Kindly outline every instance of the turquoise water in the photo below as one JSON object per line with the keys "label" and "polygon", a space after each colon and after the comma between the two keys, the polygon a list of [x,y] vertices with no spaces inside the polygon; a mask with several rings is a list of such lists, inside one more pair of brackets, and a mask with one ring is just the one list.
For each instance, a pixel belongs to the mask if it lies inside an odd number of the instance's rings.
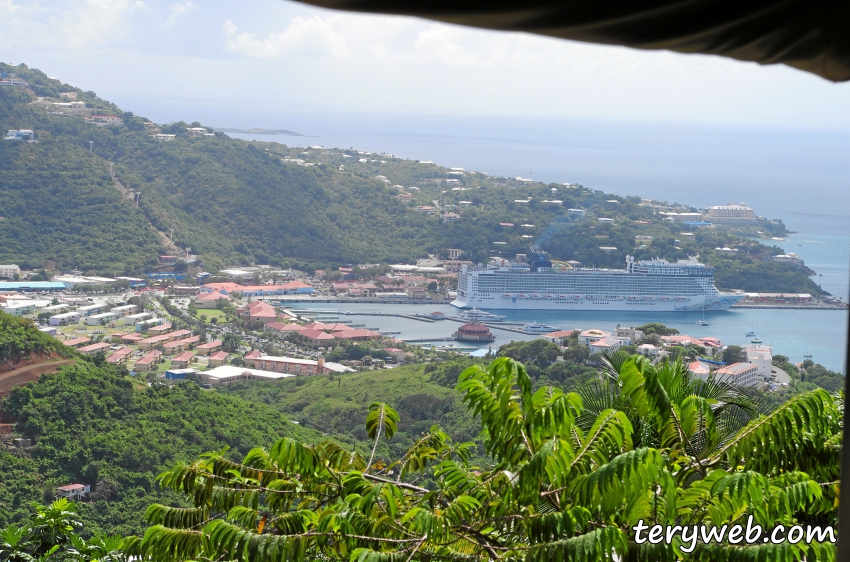
{"label": "turquoise water", "polygon": [[[744,335],[754,326],[758,336],[766,344],[773,345],[774,353],[788,356],[793,362],[800,362],[807,350],[813,354],[813,360],[832,370],[843,372],[844,313],[839,311],[799,310],[772,309],[768,310],[741,309],[730,311],[706,313],[706,319],[710,325],[706,327],[697,325],[697,321],[703,317],[700,313],[572,312],[540,311],[492,311],[505,317],[506,322],[537,322],[551,325],[560,329],[582,329],[597,328],[612,332],[617,325],[634,326],[651,322],[659,322],[695,337],[718,337],[725,345],[745,345],[751,340]],[[383,332],[392,331],[402,332],[396,338],[405,340],[448,337],[462,324],[447,320],[428,323],[398,317],[381,317],[356,315],[339,315],[339,320],[360,324]],[[459,310],[447,305],[330,304],[306,303],[292,306],[296,309],[345,312],[374,312],[406,314],[425,314],[438,310],[450,315],[457,315]],[[495,342],[481,347],[492,345],[494,349],[510,341],[533,339],[537,336],[494,330]]]}

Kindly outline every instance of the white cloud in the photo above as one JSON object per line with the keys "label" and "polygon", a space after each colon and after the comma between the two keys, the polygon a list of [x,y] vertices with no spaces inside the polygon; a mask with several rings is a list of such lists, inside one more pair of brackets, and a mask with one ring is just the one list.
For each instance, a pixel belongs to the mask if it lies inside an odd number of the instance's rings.
{"label": "white cloud", "polygon": [[227,51],[258,58],[275,58],[289,54],[319,57],[327,56],[336,57],[350,57],[351,53],[345,37],[334,29],[333,23],[336,18],[323,18],[317,15],[309,18],[298,16],[293,18],[289,26],[281,32],[268,34],[265,38],[257,38],[254,33],[246,32],[238,33],[239,27],[228,19],[222,27],[226,38],[224,46]]}
{"label": "white cloud", "polygon": [[57,27],[64,32],[66,42],[75,48],[106,44],[111,40],[126,33],[128,26],[127,18],[132,12],[145,8],[145,3],[140,0],[87,0],[85,4],[79,8],[66,11],[62,18],[70,18],[68,23],[57,23]]}
{"label": "white cloud", "polygon": [[436,24],[419,33],[414,48],[417,62],[436,62],[444,65],[474,68],[493,68],[495,64],[493,55],[498,56],[498,53],[492,53],[488,56],[483,56],[470,50],[461,44],[462,34],[455,29],[445,25]]}
{"label": "white cloud", "polygon": [[179,2],[169,5],[170,14],[165,23],[166,28],[172,26],[181,16],[197,7],[191,0],[187,0],[184,2]]}

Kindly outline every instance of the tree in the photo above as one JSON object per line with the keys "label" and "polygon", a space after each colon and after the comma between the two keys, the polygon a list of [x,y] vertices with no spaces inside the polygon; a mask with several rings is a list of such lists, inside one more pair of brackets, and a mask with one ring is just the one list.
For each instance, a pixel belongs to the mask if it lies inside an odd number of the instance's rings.
{"label": "tree", "polygon": [[340,559],[364,562],[452,561],[651,560],[835,560],[832,543],[763,544],[636,543],[633,530],[640,523],[668,525],[719,525],[751,521],[769,532],[775,526],[835,523],[841,409],[823,389],[803,394],[765,414],[732,384],[695,380],[681,363],[665,363],[656,369],[644,357],[606,356],[603,376],[570,392],[544,387],[535,392],[524,367],[510,358],[498,358],[486,368],[474,364],[462,373],[456,388],[483,426],[482,445],[490,460],[487,467],[469,464],[470,443],[456,444],[435,425],[397,462],[372,462],[383,430],[389,438],[398,419],[386,404],[371,404],[366,426],[373,445],[369,461],[329,440],[312,446],[282,438],[270,450],[254,449],[239,463],[228,458],[225,451],[209,453],[193,463],[176,466],[159,477],[162,486],[186,497],[192,507],[150,506],[146,514],[150,526],[142,539],[133,540],[128,551],[153,561],[206,560],[250,561]]}
{"label": "tree", "polygon": [[20,526],[11,524],[0,531],[0,560],[11,562],[61,561],[88,562],[124,562],[128,557],[121,551],[124,541],[119,537],[107,537],[95,536],[87,540],[82,537],[83,526],[78,517],[76,504],[63,498],[55,501],[48,506],[33,504],[34,514]]}
{"label": "tree", "polygon": [[237,351],[240,343],[240,341],[237,335],[233,333],[226,333],[222,339],[222,349],[227,352],[232,353]]}
{"label": "tree", "polygon": [[730,345],[723,350],[722,359],[727,365],[735,363],[746,362],[746,358],[741,347],[740,346]]}

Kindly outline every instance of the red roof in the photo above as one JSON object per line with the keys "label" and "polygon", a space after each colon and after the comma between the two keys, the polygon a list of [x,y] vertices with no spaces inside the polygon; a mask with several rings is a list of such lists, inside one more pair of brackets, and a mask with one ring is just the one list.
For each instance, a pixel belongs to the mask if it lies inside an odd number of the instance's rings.
{"label": "red roof", "polygon": [[59,487],[56,489],[63,491],[72,491],[83,490],[85,489],[85,485],[79,484],[70,484],[72,485],[67,485]]}
{"label": "red roof", "polygon": [[460,327],[457,331],[467,334],[479,334],[490,333],[490,331],[487,327],[482,324],[478,323],[469,323]]}
{"label": "red roof", "polygon": [[174,357],[173,361],[182,362],[189,362],[196,355],[190,351],[185,351]]}
{"label": "red roof", "polygon": [[145,338],[141,334],[137,333],[131,333],[120,337],[122,338],[121,339],[121,340],[126,342],[139,341]]}
{"label": "red roof", "polygon": [[335,336],[327,333],[323,331],[312,329],[304,329],[298,332],[298,334],[303,336],[316,341],[329,340],[335,339]]}
{"label": "red roof", "polygon": [[338,338],[348,339],[363,338],[380,338],[382,334],[365,329],[348,329],[350,330],[338,331],[333,334]]}
{"label": "red roof", "polygon": [[197,346],[198,351],[199,350],[205,350],[210,349],[221,346],[224,342],[218,340],[214,341],[213,341]]}
{"label": "red roof", "polygon": [[258,350],[254,349],[245,354],[244,358],[249,359],[254,359],[260,357],[262,354],[260,350]]}
{"label": "red roof", "polygon": [[226,359],[228,355],[228,353],[224,351],[220,351],[210,356],[210,360],[218,360],[222,361]]}
{"label": "red roof", "polygon": [[230,296],[223,293],[216,291],[200,294],[194,297],[196,301],[215,301],[219,299],[231,300]]}
{"label": "red roof", "polygon": [[88,342],[90,341],[90,338],[86,337],[78,337],[80,338],[76,338],[69,340],[64,341],[63,344],[67,346],[73,346]]}
{"label": "red roof", "polygon": [[109,363],[115,363],[119,361],[125,357],[133,352],[133,348],[129,347],[123,347],[118,350],[107,358],[106,361]]}
{"label": "red roof", "polygon": [[82,352],[86,352],[97,351],[110,347],[110,344],[104,342],[100,342],[79,348],[78,351]]}
{"label": "red roof", "polygon": [[285,324],[278,322],[267,323],[265,327],[281,331],[290,332],[297,332],[304,328],[303,326],[293,323],[289,324]]}

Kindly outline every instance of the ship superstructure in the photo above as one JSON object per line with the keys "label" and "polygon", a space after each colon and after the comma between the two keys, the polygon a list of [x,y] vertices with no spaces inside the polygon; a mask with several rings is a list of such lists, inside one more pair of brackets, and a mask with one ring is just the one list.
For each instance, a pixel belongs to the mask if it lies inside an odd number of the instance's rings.
{"label": "ship superstructure", "polygon": [[631,256],[626,256],[626,269],[573,268],[566,264],[553,263],[545,252],[533,251],[526,263],[499,260],[486,266],[464,266],[459,273],[457,299],[451,303],[458,308],[508,309],[575,310],[579,311],[622,310],[669,312],[677,311],[726,310],[746,295],[719,293],[714,284],[714,267],[699,263],[695,257],[673,263],[659,259],[637,261]]}

